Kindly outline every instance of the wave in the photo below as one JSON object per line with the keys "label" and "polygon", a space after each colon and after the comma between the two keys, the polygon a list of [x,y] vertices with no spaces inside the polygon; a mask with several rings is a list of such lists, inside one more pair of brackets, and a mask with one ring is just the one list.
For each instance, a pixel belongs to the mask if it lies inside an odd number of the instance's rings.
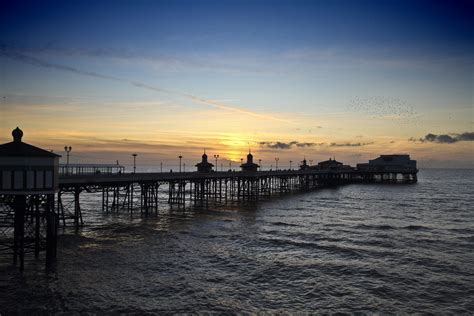
{"label": "wave", "polygon": [[[263,238],[262,240],[266,241],[274,245],[283,246],[295,247],[300,248],[308,248],[316,250],[323,250],[330,253],[344,255],[342,256],[353,258],[360,258],[365,257],[360,253],[359,249],[355,249],[351,248],[338,246],[334,245],[327,245],[315,242],[304,241],[298,240],[280,239],[274,238]],[[362,251],[367,251],[366,249]]]}
{"label": "wave", "polygon": [[389,225],[385,224],[381,225],[374,225],[360,224],[355,226],[356,229],[362,229],[379,230],[391,230],[396,229],[396,227]]}
{"label": "wave", "polygon": [[296,227],[300,227],[300,225],[288,223],[282,222],[275,222],[271,223],[272,225],[277,226],[285,226]]}
{"label": "wave", "polygon": [[404,229],[411,230],[419,231],[422,230],[431,230],[430,228],[425,226],[419,225],[410,225],[403,227]]}

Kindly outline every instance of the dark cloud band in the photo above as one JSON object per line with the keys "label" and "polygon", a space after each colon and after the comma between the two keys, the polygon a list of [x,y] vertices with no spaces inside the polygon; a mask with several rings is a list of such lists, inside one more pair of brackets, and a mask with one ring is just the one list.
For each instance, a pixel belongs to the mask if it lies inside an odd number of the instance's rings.
{"label": "dark cloud band", "polygon": [[438,134],[429,133],[422,138],[419,139],[411,138],[410,137],[410,141],[428,142],[439,143],[449,144],[454,143],[461,141],[474,141],[474,132],[463,132],[465,133],[458,134],[454,133],[446,134],[442,134],[436,135]]}
{"label": "dark cloud band", "polygon": [[359,147],[373,144],[373,142],[365,143],[334,143],[336,142],[328,143],[320,142],[322,143],[300,142],[296,141],[286,142],[282,142],[278,141],[276,142],[260,142],[259,145],[263,147],[274,149],[289,149],[293,147],[297,147],[301,148],[318,146],[339,147]]}

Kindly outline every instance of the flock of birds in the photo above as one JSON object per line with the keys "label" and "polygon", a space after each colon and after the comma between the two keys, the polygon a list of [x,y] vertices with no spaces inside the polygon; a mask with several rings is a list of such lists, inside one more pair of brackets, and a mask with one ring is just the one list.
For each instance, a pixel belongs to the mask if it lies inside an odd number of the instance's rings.
{"label": "flock of birds", "polygon": [[373,96],[369,97],[356,97],[349,101],[348,110],[361,113],[374,118],[380,118],[403,123],[409,123],[411,124],[416,123],[416,119],[419,115],[414,111],[414,107],[407,102],[401,99],[381,96]]}

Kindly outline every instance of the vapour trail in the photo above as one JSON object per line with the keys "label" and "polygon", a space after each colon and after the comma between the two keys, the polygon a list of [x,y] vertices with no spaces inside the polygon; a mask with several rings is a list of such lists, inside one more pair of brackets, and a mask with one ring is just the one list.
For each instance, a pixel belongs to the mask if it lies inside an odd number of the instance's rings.
{"label": "vapour trail", "polygon": [[169,94],[177,95],[188,99],[198,104],[204,104],[216,108],[265,119],[283,122],[291,123],[291,121],[242,109],[233,107],[211,100],[209,100],[187,93],[165,89],[149,85],[145,83],[102,74],[95,72],[81,70],[73,67],[52,63],[30,56],[16,52],[8,51],[4,48],[0,48],[0,55],[27,64],[40,67],[59,70],[85,76],[131,84],[132,86],[159,92]]}

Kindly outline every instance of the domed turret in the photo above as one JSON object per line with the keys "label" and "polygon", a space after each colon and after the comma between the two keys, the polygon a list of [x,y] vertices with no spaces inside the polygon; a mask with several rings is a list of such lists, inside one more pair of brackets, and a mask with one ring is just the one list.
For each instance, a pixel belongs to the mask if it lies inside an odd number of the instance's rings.
{"label": "domed turret", "polygon": [[304,170],[309,169],[309,166],[307,165],[307,161],[305,157],[304,158],[302,161],[302,164],[300,166],[300,170]]}
{"label": "domed turret", "polygon": [[196,166],[198,170],[198,172],[205,172],[207,173],[212,171],[213,164],[209,163],[208,161],[208,157],[204,148],[204,152],[202,156],[202,160],[200,163],[196,164]]}
{"label": "domed turret", "polygon": [[23,138],[23,133],[21,129],[20,130],[18,126],[17,128],[12,131],[13,141],[16,142],[21,142],[22,136]]}
{"label": "domed turret", "polygon": [[253,163],[253,154],[252,156],[251,151],[249,148],[249,152],[247,156],[247,162],[241,165],[242,171],[247,172],[256,172],[259,166],[257,164]]}
{"label": "domed turret", "polygon": [[252,156],[251,152],[249,148],[249,152],[247,156],[247,163],[253,163],[253,154]]}

